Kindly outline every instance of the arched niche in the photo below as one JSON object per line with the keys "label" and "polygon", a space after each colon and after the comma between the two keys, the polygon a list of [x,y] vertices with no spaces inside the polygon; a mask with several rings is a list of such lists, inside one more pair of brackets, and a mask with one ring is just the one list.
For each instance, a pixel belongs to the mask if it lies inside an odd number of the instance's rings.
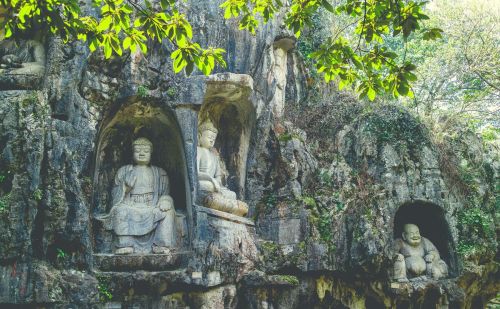
{"label": "arched niche", "polygon": [[394,218],[394,238],[401,238],[404,225],[409,223],[417,225],[419,228],[421,236],[425,237],[433,243],[439,251],[441,257],[448,265],[450,277],[456,275],[457,269],[457,260],[455,246],[451,233],[442,208],[432,203],[421,201],[412,202],[404,204],[398,209]]}
{"label": "arched niche", "polygon": [[[176,212],[178,247],[188,247],[190,242],[189,228],[191,219],[191,191],[187,175],[186,159],[181,132],[173,112],[153,102],[146,103],[138,101],[120,104],[118,108],[111,111],[104,121],[100,129],[95,161],[93,203],[93,217],[109,213],[111,206],[111,194],[116,173],[120,167],[129,164],[133,164],[133,156],[132,141],[139,137],[147,137],[153,144],[153,151],[150,164],[163,168],[168,173],[170,189],[170,195],[173,199]],[[112,253],[112,234],[104,230],[97,220],[94,225],[94,235],[95,253]]]}
{"label": "arched niche", "polygon": [[243,198],[244,194],[247,158],[251,134],[256,115],[255,109],[250,99],[253,81],[250,76],[244,75],[231,74],[228,78],[222,80],[217,78],[207,81],[207,86],[204,100],[199,115],[198,123],[200,124],[209,119],[216,127],[218,131],[215,147],[218,151],[223,164],[223,169],[227,170],[226,181],[226,186],[231,190],[237,193],[239,198]]}

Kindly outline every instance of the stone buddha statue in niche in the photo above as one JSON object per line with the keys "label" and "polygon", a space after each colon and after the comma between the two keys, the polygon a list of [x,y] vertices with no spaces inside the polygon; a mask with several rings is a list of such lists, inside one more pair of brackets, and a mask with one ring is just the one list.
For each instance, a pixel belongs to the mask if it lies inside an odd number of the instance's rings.
{"label": "stone buddha statue in niche", "polygon": [[445,262],[441,259],[438,251],[431,241],[426,238],[421,236],[417,225],[411,224],[405,224],[403,229],[402,238],[396,239],[396,261],[394,265],[394,280],[401,282],[406,282],[410,279],[418,279],[425,280],[428,278],[439,279],[448,276],[448,268]]}
{"label": "stone buddha statue in niche", "polygon": [[43,46],[40,42],[33,40],[25,40],[18,43],[10,39],[0,42],[0,74],[9,73],[7,74],[22,75],[40,75],[44,73],[45,69],[45,50]]}
{"label": "stone buddha statue in niche", "polygon": [[248,211],[248,207],[245,202],[237,200],[236,193],[225,187],[222,183],[222,174],[219,157],[213,148],[218,131],[209,120],[200,125],[198,131],[197,164],[197,168],[200,192],[203,199],[204,206],[240,216],[245,216]]}
{"label": "stone buddha statue in niche", "polygon": [[147,138],[138,138],[133,143],[133,156],[135,165],[126,165],[119,168],[115,177],[114,187],[112,191],[112,207],[109,214],[100,218],[103,222],[105,229],[113,231],[117,238],[115,254],[149,253],[162,254],[171,254],[175,245],[175,212],[173,200],[169,195],[169,181],[166,171],[153,165],[149,165],[152,151],[152,144]]}

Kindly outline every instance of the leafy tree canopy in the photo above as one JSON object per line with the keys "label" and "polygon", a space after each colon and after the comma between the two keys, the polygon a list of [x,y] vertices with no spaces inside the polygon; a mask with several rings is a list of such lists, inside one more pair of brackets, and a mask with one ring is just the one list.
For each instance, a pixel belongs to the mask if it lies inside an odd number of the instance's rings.
{"label": "leafy tree canopy", "polygon": [[[420,31],[426,40],[442,37],[440,28],[421,28],[421,22],[429,17],[422,12],[427,1],[411,0],[347,0],[337,1],[332,5],[329,0],[292,0],[285,3],[280,0],[225,0],[220,6],[226,19],[238,19],[240,29],[249,31],[254,34],[260,25],[274,19],[278,12],[285,11],[284,24],[298,37],[305,28],[312,25],[314,15],[320,10],[325,10],[333,14],[348,16],[354,19],[352,27],[358,41],[347,40],[340,32],[330,37],[316,50],[309,55],[327,82],[337,80],[340,88],[351,86],[362,96],[373,100],[377,94],[387,93],[393,96],[413,96],[410,83],[416,80],[415,65],[406,59],[398,59],[398,55],[388,50],[383,44],[385,39],[392,36],[401,36],[405,41],[414,32]],[[175,74],[184,70],[189,76],[195,67],[208,76],[217,64],[225,67],[224,49],[212,47],[204,48],[194,41],[192,28],[185,14],[180,11],[178,0],[168,0],[136,2],[132,0],[93,0],[92,4],[99,12],[98,17],[82,13],[78,0],[0,0],[0,9],[2,14],[1,27],[4,31],[4,38],[19,37],[36,29],[59,36],[65,41],[80,40],[87,43],[91,51],[102,49],[106,58],[116,55],[121,56],[125,50],[147,52],[147,39],[160,41],[167,40],[175,47],[171,55]]]}
{"label": "leafy tree canopy", "polygon": [[432,117],[437,122],[447,119],[452,122],[456,119],[464,118],[481,126],[487,123],[494,124],[499,128],[500,110],[500,38],[500,10],[496,0],[434,0],[428,8],[431,13],[431,18],[427,23],[431,25],[442,25],[447,29],[443,40],[429,41],[424,41],[420,35],[416,35],[406,46],[398,45],[395,49],[400,55],[404,49],[410,60],[419,67],[416,73],[418,80],[412,85],[415,92],[415,98],[411,100],[403,100],[409,107],[413,107],[421,114],[427,117]]}

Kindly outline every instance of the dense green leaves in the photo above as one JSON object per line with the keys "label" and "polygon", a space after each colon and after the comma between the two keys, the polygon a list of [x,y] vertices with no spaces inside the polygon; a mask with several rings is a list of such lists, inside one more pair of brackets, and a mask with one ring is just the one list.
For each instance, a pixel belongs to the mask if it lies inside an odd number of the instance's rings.
{"label": "dense green leaves", "polygon": [[[403,98],[403,102],[433,123],[445,130],[459,120],[469,123],[475,129],[486,123],[497,123],[500,115],[499,99],[500,95],[500,31],[500,14],[496,0],[434,0],[428,10],[431,18],[425,22],[421,33],[413,36],[404,47],[397,39],[386,40],[387,45],[391,45],[397,53],[418,66],[413,72],[419,79],[411,84],[415,95],[415,99],[409,100]],[[446,27],[446,33],[442,33],[436,26]],[[438,40],[428,40],[442,37]]]}
{"label": "dense green leaves", "polygon": [[[292,0],[287,8],[284,23],[298,38],[304,28],[312,25],[314,16],[322,9],[334,14],[348,16],[354,20],[354,29],[347,27],[343,30],[353,31],[357,37],[349,40],[343,33],[337,33],[328,39],[315,51],[308,55],[315,62],[317,71],[323,74],[326,82],[337,81],[340,89],[350,86],[358,92],[361,96],[373,101],[378,94],[385,93],[395,97],[402,96],[413,97],[411,82],[416,81],[415,66],[405,60],[398,62],[396,54],[387,50],[384,46],[385,39],[389,36],[402,36],[405,41],[410,35],[421,28],[421,21],[430,18],[422,12],[426,1],[415,1],[345,0],[335,7],[327,0]],[[250,30],[253,34],[258,25],[258,21],[255,17],[261,15],[264,2],[273,7],[269,15],[263,15],[265,21],[284,5],[279,1],[236,0],[226,0],[221,6],[225,11],[225,18],[240,18],[240,28]],[[440,39],[442,31],[438,28],[424,29],[425,39]]]}
{"label": "dense green leaves", "polygon": [[[321,10],[354,18],[354,28],[344,29],[353,32],[357,37],[354,41],[342,33],[338,33],[330,38],[309,56],[315,61],[318,71],[323,73],[326,81],[337,81],[340,89],[348,85],[372,101],[377,95],[385,92],[395,96],[413,96],[410,84],[416,77],[412,72],[415,68],[408,61],[396,62],[397,56],[382,47],[387,36],[401,36],[406,40],[411,34],[420,29],[421,21],[429,18],[423,13],[424,1],[388,0],[345,0],[333,7],[331,0],[292,0],[284,4],[281,0],[226,0],[220,5],[226,19],[235,18],[239,19],[239,28],[255,33],[261,22],[266,23],[274,18],[279,11],[285,11],[284,24],[299,38],[305,27],[312,25],[314,16]],[[184,70],[188,75],[196,67],[205,74],[210,74],[217,64],[225,66],[222,49],[210,47],[206,49],[192,41],[193,35],[191,26],[185,15],[179,11],[176,0],[162,0],[158,3],[147,0],[141,3],[131,0],[94,0],[93,4],[100,12],[100,17],[82,16],[77,0],[52,0],[48,1],[24,0],[0,0],[0,4],[5,8],[7,17],[2,24],[5,28],[5,37],[15,36],[27,30],[34,29],[48,30],[66,40],[77,38],[87,42],[91,51],[102,49],[106,58],[123,55],[124,50],[147,52],[147,39],[161,41],[166,39],[175,47],[172,56],[174,73]],[[424,39],[436,39],[441,37],[441,30],[437,28],[424,29]]]}
{"label": "dense green leaves", "polygon": [[5,30],[2,37],[6,38],[22,36],[24,32],[35,30],[45,32],[50,32],[61,37],[66,41],[76,39],[86,42],[92,52],[101,48],[107,60],[114,55],[119,56],[123,55],[124,50],[146,53],[148,38],[160,42],[166,39],[176,48],[172,54],[174,70],[177,73],[183,70],[189,75],[196,67],[205,74],[209,74],[217,64],[225,66],[223,56],[224,50],[215,48],[202,49],[199,44],[192,41],[193,35],[191,26],[184,14],[180,13],[176,7],[176,0],[160,0],[160,7],[147,0],[141,5],[134,1],[126,0],[94,0],[93,5],[101,11],[98,18],[88,15],[83,17],[76,0],[52,0],[43,2],[32,0],[0,0],[1,9],[5,11],[6,18],[0,21]]}

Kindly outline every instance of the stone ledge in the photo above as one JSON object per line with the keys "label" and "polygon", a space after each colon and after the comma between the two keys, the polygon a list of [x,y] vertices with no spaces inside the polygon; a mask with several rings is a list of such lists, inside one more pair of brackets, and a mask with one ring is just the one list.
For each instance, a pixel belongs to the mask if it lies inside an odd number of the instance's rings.
{"label": "stone ledge", "polygon": [[420,293],[423,291],[431,289],[447,290],[451,290],[456,289],[456,283],[455,279],[451,278],[444,279],[437,279],[439,280],[432,279],[420,280],[422,279],[415,280],[411,280],[408,282],[390,282],[390,289],[393,294],[401,296],[408,296],[414,293]]}
{"label": "stone ledge", "polygon": [[255,223],[251,220],[250,219],[238,216],[228,213],[208,208],[201,206],[195,206],[196,211],[204,212],[210,216],[219,218],[223,219],[237,223],[244,224],[250,226],[255,226]]}
{"label": "stone ledge", "polygon": [[208,99],[216,97],[222,97],[231,102],[244,101],[249,101],[249,99],[253,90],[253,78],[247,74],[226,73],[209,74],[209,76],[199,75],[192,76],[186,80],[186,88],[176,100],[175,105],[178,106],[194,106],[201,105]]}
{"label": "stone ledge", "polygon": [[103,254],[94,254],[94,264],[97,269],[103,271],[133,271],[137,270],[156,271],[176,269],[187,262],[187,258],[191,252],[186,251],[172,254],[153,254],[141,255],[137,254],[125,255]]}
{"label": "stone ledge", "polygon": [[253,271],[243,276],[242,281],[245,286],[252,287],[275,286],[290,287],[299,286],[299,281],[297,277],[292,275],[269,275],[264,273],[260,271]]}
{"label": "stone ledge", "polygon": [[44,75],[42,74],[18,74],[0,73],[0,91],[13,90],[38,90],[41,88]]}
{"label": "stone ledge", "polygon": [[165,294],[188,289],[193,284],[188,272],[184,269],[169,271],[145,271],[141,270],[133,272],[99,271],[92,273],[103,282],[108,290],[113,296],[113,301],[121,301],[126,300],[132,288],[134,296],[146,295],[149,297],[159,297]]}

